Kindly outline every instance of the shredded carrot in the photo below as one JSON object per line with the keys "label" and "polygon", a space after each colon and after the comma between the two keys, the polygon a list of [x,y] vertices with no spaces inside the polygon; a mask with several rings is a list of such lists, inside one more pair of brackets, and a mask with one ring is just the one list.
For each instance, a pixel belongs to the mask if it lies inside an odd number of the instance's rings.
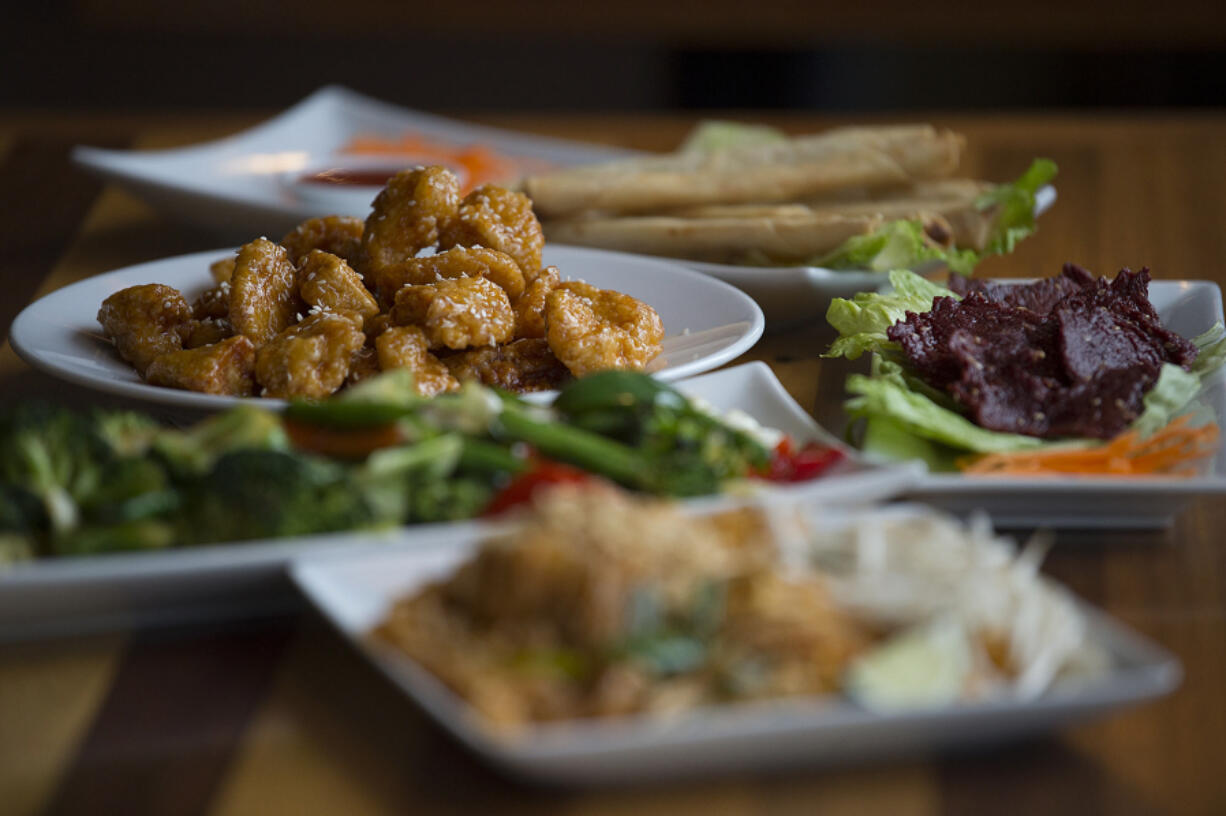
{"label": "shredded carrot", "polygon": [[1187,415],[1176,419],[1160,430],[1145,438],[1134,432],[1125,433],[1100,446],[1088,448],[1064,448],[985,455],[960,459],[957,464],[964,473],[980,475],[1017,476],[1063,474],[1121,476],[1145,476],[1150,475],[1193,476],[1197,474],[1197,463],[1217,451],[1220,432],[1215,422],[1193,427]]}
{"label": "shredded carrot", "polygon": [[395,138],[389,138],[371,135],[359,135],[352,138],[339,152],[348,154],[390,156],[410,156],[419,161],[432,159],[444,164],[463,167],[468,173],[460,192],[466,193],[472,189],[488,182],[504,182],[523,172],[529,163],[534,170],[539,163],[524,162],[504,155],[488,147],[477,144],[460,145],[434,140],[412,131],[408,131]]}

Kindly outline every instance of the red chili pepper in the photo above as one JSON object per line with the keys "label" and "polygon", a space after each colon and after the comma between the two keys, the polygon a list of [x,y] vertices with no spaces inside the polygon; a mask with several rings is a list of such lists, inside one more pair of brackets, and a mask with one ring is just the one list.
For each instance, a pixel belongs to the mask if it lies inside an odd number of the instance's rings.
{"label": "red chili pepper", "polygon": [[790,437],[784,437],[775,449],[767,471],[763,476],[767,480],[779,482],[799,482],[817,478],[847,456],[840,449],[814,441],[809,442],[797,451]]}
{"label": "red chili pepper", "polygon": [[516,477],[493,497],[482,515],[489,516],[499,515],[516,506],[530,502],[538,490],[549,486],[563,484],[579,484],[593,480],[592,475],[580,469],[568,465],[541,459],[532,469]]}

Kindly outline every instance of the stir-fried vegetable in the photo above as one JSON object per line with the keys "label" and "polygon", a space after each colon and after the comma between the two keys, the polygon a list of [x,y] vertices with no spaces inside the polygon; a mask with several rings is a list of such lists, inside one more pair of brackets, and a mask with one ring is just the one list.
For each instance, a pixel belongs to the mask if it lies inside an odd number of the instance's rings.
{"label": "stir-fried vegetable", "polygon": [[639,491],[677,497],[713,494],[728,481],[760,476],[777,480],[814,479],[842,456],[836,450],[771,446],[644,374],[603,372],[572,383],[547,407],[476,385],[427,400],[416,395],[409,372],[395,372],[360,383],[338,399],[290,405],[283,415],[243,405],[183,430],[163,428],[145,417],[125,412],[85,416],[50,408],[12,410],[0,418],[0,563],[33,557],[156,548],[463,519],[504,509],[530,496],[536,484],[566,478],[602,478]]}

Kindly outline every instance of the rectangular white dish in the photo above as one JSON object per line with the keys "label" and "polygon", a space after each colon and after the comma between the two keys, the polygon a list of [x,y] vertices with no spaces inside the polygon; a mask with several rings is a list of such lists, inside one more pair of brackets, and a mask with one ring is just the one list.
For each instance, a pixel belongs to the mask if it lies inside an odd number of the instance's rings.
{"label": "rectangular white dish", "polygon": [[[197,620],[243,617],[292,608],[293,598],[284,579],[284,569],[292,558],[308,553],[418,547],[469,539],[484,524],[478,520],[448,524],[425,525],[378,532],[342,533],[301,538],[224,544],[142,553],[125,553],[25,562],[0,570],[0,641]],[[816,439],[835,442],[790,396],[764,363],[751,363],[688,379],[676,385],[685,393],[699,397],[723,411],[740,410],[800,440]],[[888,498],[901,492],[921,471],[911,463],[881,467],[864,464],[854,457],[841,473],[808,483],[768,488],[836,505],[859,505]],[[697,501],[704,506],[722,501],[719,497]]]}
{"label": "rectangular white dish", "polygon": [[[868,711],[838,696],[701,708],[670,720],[637,717],[532,725],[523,733],[504,735],[485,727],[477,713],[421,667],[390,646],[368,637],[395,599],[451,572],[477,542],[476,538],[446,546],[296,560],[290,572],[299,589],[336,628],[402,692],[460,742],[492,764],[531,780],[569,784],[627,784],[699,775],[832,765],[998,742],[1065,726],[1117,707],[1163,695],[1179,684],[1180,665],[1169,653],[1087,608],[1090,642],[1106,649],[1114,663],[1108,673],[1082,685],[1056,686],[1036,699],[969,703],[944,708],[883,714]],[[899,506],[883,512],[903,514],[927,512],[915,507]]]}
{"label": "rectangular white dish", "polygon": [[407,131],[457,145],[477,143],[507,155],[565,165],[599,162],[634,155],[625,149],[537,136],[453,120],[388,104],[339,86],[326,86],[267,122],[223,139],[175,149],[133,151],[77,146],[71,157],[80,166],[106,180],[117,183],[171,218],[205,227],[234,240],[249,240],[253,235],[266,234],[274,240],[307,218],[334,213],[304,200],[281,182],[285,173],[303,169],[336,153],[356,136],[371,135],[395,139]]}
{"label": "rectangular white dish", "polygon": [[[1226,448],[1220,448],[1203,475],[1193,478],[1160,478],[1047,477],[1043,478],[971,477],[956,474],[928,473],[918,480],[906,496],[961,515],[977,509],[988,512],[999,527],[1040,527],[1082,529],[1153,529],[1169,526],[1177,515],[1195,496],[1226,493]],[[1150,285],[1150,298],[1165,327],[1191,339],[1224,319],[1221,289],[1213,282],[1184,280],[1154,280]],[[1219,371],[1207,379],[1199,401],[1210,410],[1221,428],[1226,428],[1226,371]]]}

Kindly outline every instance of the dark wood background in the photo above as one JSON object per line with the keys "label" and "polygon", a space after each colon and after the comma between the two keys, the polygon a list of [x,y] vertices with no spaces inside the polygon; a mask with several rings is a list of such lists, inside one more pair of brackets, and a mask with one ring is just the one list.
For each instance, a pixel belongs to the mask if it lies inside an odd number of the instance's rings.
{"label": "dark wood background", "polygon": [[565,0],[462,0],[432,3],[385,0],[298,0],[292,4],[241,0],[50,0],[6,9],[4,48],[0,50],[0,106],[183,109],[201,105],[275,109],[289,104],[322,84],[338,82],[401,104],[436,110],[562,110],[759,108],[839,111],[1043,107],[1220,106],[1226,81],[1226,4],[1218,0],[1041,0],[1007,3],[895,0],[834,3],[809,0],[625,0],[610,4]]}

